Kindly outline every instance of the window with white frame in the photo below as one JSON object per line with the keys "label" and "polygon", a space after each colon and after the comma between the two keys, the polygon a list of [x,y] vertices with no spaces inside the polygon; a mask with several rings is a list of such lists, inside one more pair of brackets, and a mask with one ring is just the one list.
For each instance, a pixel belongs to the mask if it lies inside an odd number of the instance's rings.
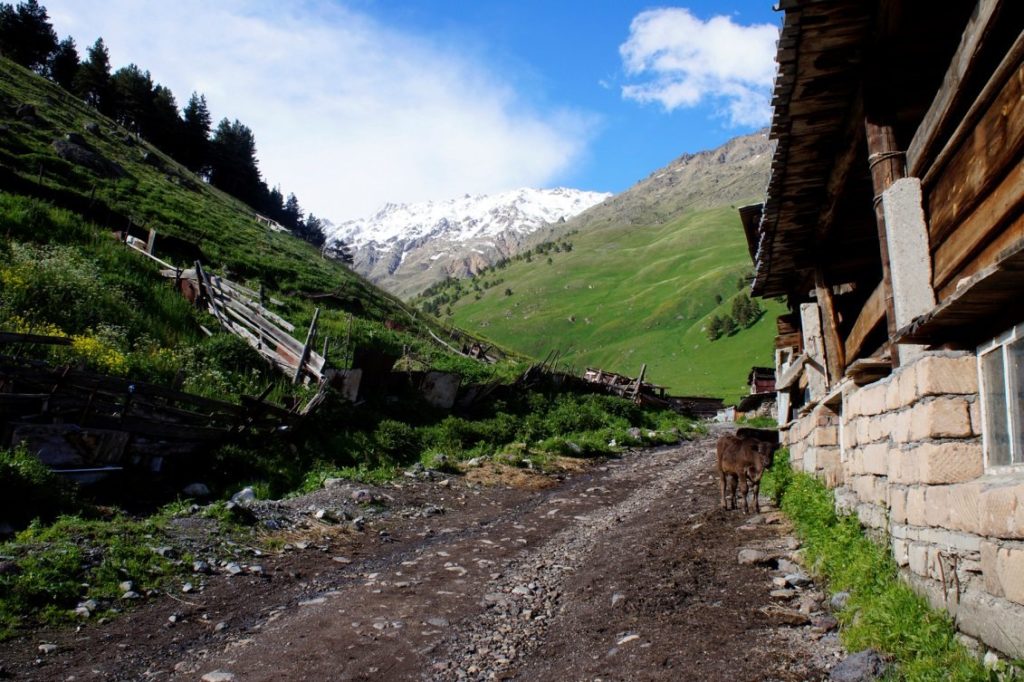
{"label": "window with white frame", "polygon": [[1003,467],[1024,465],[1024,380],[1024,325],[1019,325],[1006,333],[979,348],[979,371],[984,429],[983,435],[986,466],[991,467]]}

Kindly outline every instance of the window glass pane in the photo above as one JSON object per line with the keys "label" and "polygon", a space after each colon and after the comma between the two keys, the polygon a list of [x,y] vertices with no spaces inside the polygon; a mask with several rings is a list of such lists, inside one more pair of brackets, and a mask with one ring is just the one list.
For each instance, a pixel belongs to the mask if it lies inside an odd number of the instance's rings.
{"label": "window glass pane", "polygon": [[1013,463],[1024,463],[1024,409],[1024,337],[1007,346],[1007,358],[1010,384],[1008,392],[1011,409],[1011,430],[1013,446]]}
{"label": "window glass pane", "polygon": [[1000,347],[982,356],[982,375],[984,386],[985,435],[988,446],[988,464],[993,465],[1005,465],[1010,463],[1009,433],[1006,417],[1006,396],[1004,378],[1003,348]]}

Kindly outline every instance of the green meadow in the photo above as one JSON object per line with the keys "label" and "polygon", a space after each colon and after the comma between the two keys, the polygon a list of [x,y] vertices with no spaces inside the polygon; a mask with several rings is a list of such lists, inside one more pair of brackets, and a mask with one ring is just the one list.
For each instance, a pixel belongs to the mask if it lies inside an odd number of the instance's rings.
{"label": "green meadow", "polygon": [[745,378],[752,365],[771,365],[775,317],[783,312],[783,306],[773,301],[765,302],[765,312],[753,326],[712,342],[705,331],[712,315],[728,315],[734,298],[745,293],[751,264],[737,212],[732,206],[687,213],[663,225],[605,227],[571,236],[573,249],[512,261],[506,268],[478,276],[479,282],[501,281],[497,285],[474,288],[472,281],[460,285],[463,295],[451,307],[453,324],[539,359],[556,349],[561,352],[560,363],[581,370],[589,365],[634,376],[645,363],[649,380],[668,387],[674,395],[716,395],[733,401],[745,392]]}

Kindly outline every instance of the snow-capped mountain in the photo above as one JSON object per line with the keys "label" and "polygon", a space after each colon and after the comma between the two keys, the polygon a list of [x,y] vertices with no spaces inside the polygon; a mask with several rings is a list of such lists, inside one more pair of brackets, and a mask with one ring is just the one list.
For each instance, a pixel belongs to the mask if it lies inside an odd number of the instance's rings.
{"label": "snow-capped mountain", "polygon": [[493,195],[467,195],[455,199],[409,204],[388,204],[368,218],[344,222],[329,228],[328,241],[342,240],[351,247],[354,257],[354,269],[384,288],[405,297],[414,295],[431,284],[450,276],[461,277],[470,275],[501,258],[516,255],[527,236],[544,226],[566,220],[607,199],[611,194],[560,188],[540,190],[525,188]]}

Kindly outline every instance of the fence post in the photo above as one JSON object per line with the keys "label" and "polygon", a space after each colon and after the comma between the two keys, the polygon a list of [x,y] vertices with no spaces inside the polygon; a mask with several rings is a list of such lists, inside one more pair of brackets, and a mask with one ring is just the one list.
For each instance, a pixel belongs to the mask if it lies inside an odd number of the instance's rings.
{"label": "fence post", "polygon": [[302,374],[303,368],[308,358],[312,341],[315,335],[317,322],[320,309],[316,308],[308,331],[306,340],[301,354],[299,358],[293,379],[293,384],[298,382]]}

